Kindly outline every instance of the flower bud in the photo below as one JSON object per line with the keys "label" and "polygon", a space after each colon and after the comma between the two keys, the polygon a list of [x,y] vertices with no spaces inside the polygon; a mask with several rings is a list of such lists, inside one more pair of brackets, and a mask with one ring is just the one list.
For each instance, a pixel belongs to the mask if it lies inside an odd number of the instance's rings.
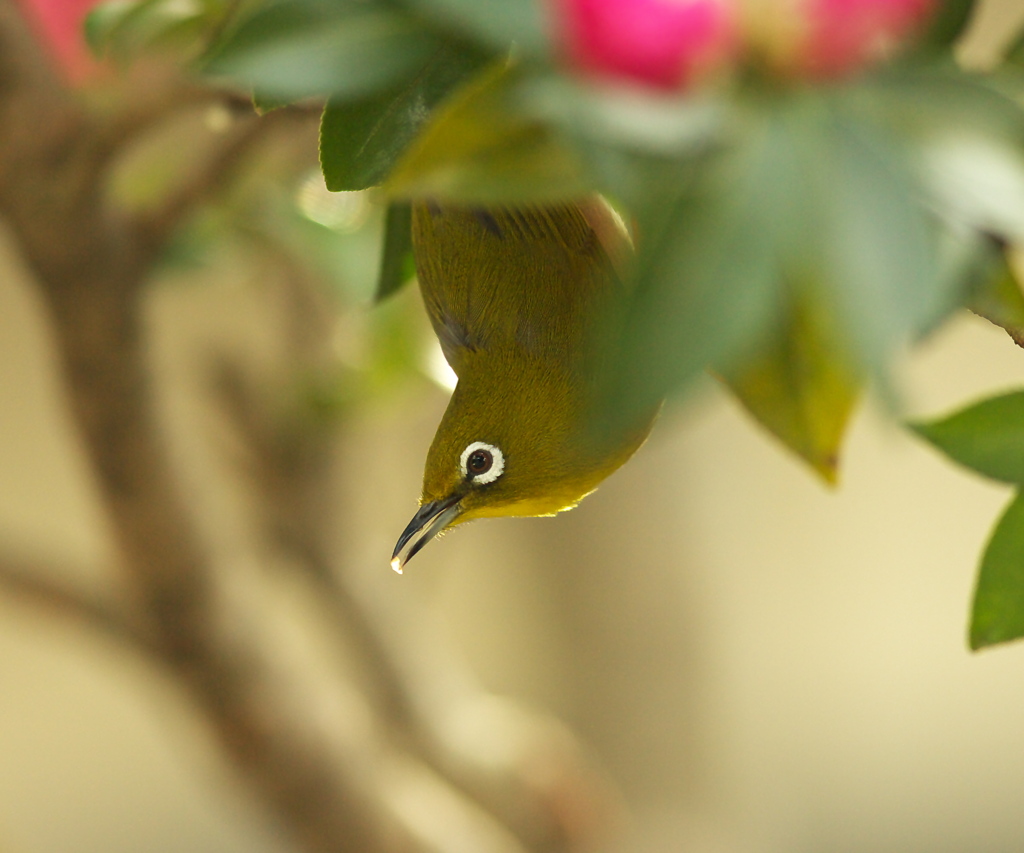
{"label": "flower bud", "polygon": [[597,77],[627,81],[667,90],[687,88],[698,78],[725,63],[733,54],[737,42],[735,4],[730,0],[555,0],[559,38],[567,61],[579,71]]}
{"label": "flower bud", "polygon": [[934,8],[934,0],[745,0],[745,32],[750,49],[760,54],[776,70],[794,76],[813,79],[834,79],[841,78],[890,57],[920,28]]}

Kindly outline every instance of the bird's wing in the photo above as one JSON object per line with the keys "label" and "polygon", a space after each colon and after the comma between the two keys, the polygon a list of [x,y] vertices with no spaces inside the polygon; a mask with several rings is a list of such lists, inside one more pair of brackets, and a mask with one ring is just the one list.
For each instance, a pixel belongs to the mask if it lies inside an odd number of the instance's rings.
{"label": "bird's wing", "polygon": [[613,265],[628,237],[614,213],[598,198],[580,203],[526,208],[441,206],[427,201],[413,206],[413,238],[420,286],[426,308],[448,363],[458,375],[468,352],[500,348],[518,348],[537,356],[554,347],[563,348],[581,333],[581,312],[587,308],[595,290],[614,278]]}

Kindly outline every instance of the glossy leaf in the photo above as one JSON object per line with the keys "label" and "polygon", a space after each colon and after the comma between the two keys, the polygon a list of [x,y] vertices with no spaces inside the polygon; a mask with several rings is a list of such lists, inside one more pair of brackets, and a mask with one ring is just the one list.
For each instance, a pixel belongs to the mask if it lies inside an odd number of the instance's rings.
{"label": "glossy leaf", "polygon": [[210,75],[227,77],[261,91],[267,98],[293,100],[316,95],[333,95],[349,98],[365,97],[415,74],[439,48],[439,41],[406,15],[350,0],[282,0],[262,8],[226,36],[209,56],[204,70]]}
{"label": "glossy leaf", "polygon": [[436,104],[483,66],[484,58],[481,54],[453,44],[439,46],[410,80],[367,97],[354,100],[337,97],[328,102],[321,119],[319,148],[321,165],[327,187],[331,191],[359,190],[381,183],[429,117]]}
{"label": "glossy leaf", "polygon": [[939,420],[910,424],[912,429],[958,463],[991,478],[1024,486],[1024,392],[1015,392],[987,399]]}
{"label": "glossy leaf", "polygon": [[543,0],[406,0],[407,3],[433,22],[503,53],[514,43],[519,54],[543,57],[548,51],[547,27],[544,17],[548,3]]}
{"label": "glossy leaf", "polygon": [[547,125],[521,112],[517,99],[517,75],[505,62],[490,69],[435,113],[434,117],[398,163],[385,187],[395,197],[433,196],[454,201],[483,204],[556,201],[579,196],[587,190],[580,167],[573,154]]}
{"label": "glossy leaf", "polygon": [[1024,497],[1018,495],[1007,508],[992,534],[983,556],[973,602],[969,638],[970,646],[973,650],[1024,637]]}
{"label": "glossy leaf", "polygon": [[385,220],[385,230],[380,271],[374,300],[379,302],[400,289],[412,276],[414,272],[411,231],[411,205],[404,202],[393,202],[388,208]]}
{"label": "glossy leaf", "polygon": [[822,314],[800,305],[792,307],[785,322],[752,357],[722,372],[726,383],[754,418],[808,464],[829,484],[836,484],[840,447],[846,427],[861,388],[859,378],[837,346],[833,324],[824,322]]}

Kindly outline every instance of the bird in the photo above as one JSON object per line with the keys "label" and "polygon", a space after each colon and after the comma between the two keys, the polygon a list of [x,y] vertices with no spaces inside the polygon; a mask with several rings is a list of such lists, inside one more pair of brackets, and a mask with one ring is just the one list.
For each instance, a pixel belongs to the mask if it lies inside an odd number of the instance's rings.
{"label": "bird", "polygon": [[399,538],[390,563],[397,573],[429,540],[461,523],[484,517],[552,515],[574,507],[634,454],[649,434],[654,415],[645,415],[610,439],[600,440],[594,427],[595,406],[600,387],[601,339],[610,312],[625,294],[622,271],[633,249],[627,230],[615,210],[599,195],[575,201],[535,206],[470,206],[426,200],[412,204],[412,243],[423,303],[444,355],[459,380],[427,453],[419,508]]}

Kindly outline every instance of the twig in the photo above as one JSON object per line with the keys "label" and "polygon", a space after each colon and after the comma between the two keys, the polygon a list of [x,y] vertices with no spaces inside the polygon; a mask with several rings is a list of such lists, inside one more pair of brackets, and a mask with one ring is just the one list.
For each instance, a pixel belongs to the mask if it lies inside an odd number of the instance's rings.
{"label": "twig", "polygon": [[185,78],[177,68],[156,67],[140,80],[131,77],[125,84],[129,89],[119,101],[117,110],[97,127],[97,132],[91,144],[97,171],[101,171],[136,138],[184,110],[204,105],[227,107],[232,113],[241,116],[253,115],[252,103],[236,93],[216,91]]}
{"label": "twig", "polygon": [[193,171],[156,210],[139,216],[133,223],[143,244],[154,247],[162,246],[185,217],[224,189],[235,176],[237,167],[247,154],[279,127],[295,121],[296,115],[287,110],[279,110],[261,117],[254,114],[237,118],[233,126],[227,130],[213,153]]}
{"label": "twig", "polygon": [[0,558],[0,595],[8,597],[70,617],[119,641],[146,651],[155,651],[152,638],[139,623],[139,619],[126,608],[85,590],[54,580],[55,571],[46,567],[5,556]]}

